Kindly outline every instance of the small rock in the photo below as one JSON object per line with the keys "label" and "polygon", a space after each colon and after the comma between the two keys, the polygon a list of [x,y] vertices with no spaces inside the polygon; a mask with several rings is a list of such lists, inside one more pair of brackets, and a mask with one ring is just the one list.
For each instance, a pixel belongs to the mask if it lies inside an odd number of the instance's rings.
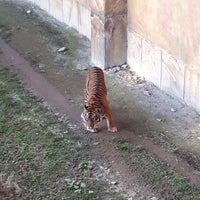
{"label": "small rock", "polygon": [[112,181],[111,184],[113,185],[117,185],[119,183],[116,181]]}
{"label": "small rock", "polygon": [[155,119],[159,122],[161,122],[163,120],[159,118]]}
{"label": "small rock", "polygon": [[197,137],[198,140],[200,140],[200,137]]}
{"label": "small rock", "polygon": [[137,76],[133,76],[133,80],[136,81],[138,80],[138,77]]}
{"label": "small rock", "polygon": [[173,108],[169,109],[172,111],[170,112],[176,112],[177,110]]}
{"label": "small rock", "polygon": [[116,73],[120,71],[120,67],[119,66],[115,66],[111,68],[108,70],[112,73]]}
{"label": "small rock", "polygon": [[39,64],[39,66],[38,67],[41,73],[45,73],[45,64]]}
{"label": "small rock", "polygon": [[27,14],[31,14],[33,12],[31,10],[27,10],[26,12]]}
{"label": "small rock", "polygon": [[44,69],[45,68],[45,64],[39,64],[38,68],[40,69]]}
{"label": "small rock", "polygon": [[158,198],[154,197],[152,197],[151,200],[158,200]]}
{"label": "small rock", "polygon": [[83,70],[84,71],[88,69],[86,65],[83,65],[79,63],[80,64],[77,64],[76,68],[79,70]]}
{"label": "small rock", "polygon": [[145,95],[150,97],[151,96],[151,92],[147,91],[144,92]]}
{"label": "small rock", "polygon": [[61,114],[58,112],[54,114],[56,115],[54,116],[59,116]]}
{"label": "small rock", "polygon": [[98,142],[94,142],[93,145],[98,145],[100,143]]}
{"label": "small rock", "polygon": [[116,72],[120,71],[120,66],[117,66],[116,68]]}
{"label": "small rock", "polygon": [[67,51],[67,47],[62,47],[59,49],[58,50],[59,53]]}
{"label": "small rock", "polygon": [[121,66],[122,69],[127,69],[128,67],[128,65],[126,64],[124,64],[122,65]]}

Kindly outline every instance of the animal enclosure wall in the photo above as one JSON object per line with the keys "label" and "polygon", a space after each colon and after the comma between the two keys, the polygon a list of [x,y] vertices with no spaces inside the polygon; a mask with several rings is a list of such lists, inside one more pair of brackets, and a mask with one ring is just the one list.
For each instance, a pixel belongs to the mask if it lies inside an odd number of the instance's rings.
{"label": "animal enclosure wall", "polygon": [[38,5],[43,9],[56,18],[74,28],[91,40],[91,60],[94,64],[103,68],[119,65],[127,62],[133,70],[152,82],[161,89],[180,98],[200,112],[200,20],[200,0],[104,0],[30,0]]}
{"label": "animal enclosure wall", "polygon": [[127,7],[127,0],[41,0],[28,0],[30,1],[40,6],[40,7],[59,20],[74,28],[91,40],[91,47],[92,51],[91,60],[94,64],[103,68],[110,66],[126,63],[127,55],[127,34],[126,29]]}
{"label": "animal enclosure wall", "polygon": [[127,23],[126,25],[127,17],[127,0],[90,0],[91,14],[91,21],[92,27],[91,25],[92,31],[91,40],[92,54],[91,58],[93,63],[103,68],[105,68],[125,63],[127,58]]}
{"label": "animal enclosure wall", "polygon": [[91,16],[90,1],[88,0],[28,0],[36,4],[41,8],[60,21],[65,23],[70,26],[76,29],[82,34],[90,39],[91,39]]}
{"label": "animal enclosure wall", "polygon": [[200,21],[198,20],[200,17],[200,1],[196,0],[154,0],[150,1],[146,0],[128,0],[128,54],[127,58],[128,62],[133,69],[145,77],[159,87],[171,94],[175,95],[194,107],[200,112]]}

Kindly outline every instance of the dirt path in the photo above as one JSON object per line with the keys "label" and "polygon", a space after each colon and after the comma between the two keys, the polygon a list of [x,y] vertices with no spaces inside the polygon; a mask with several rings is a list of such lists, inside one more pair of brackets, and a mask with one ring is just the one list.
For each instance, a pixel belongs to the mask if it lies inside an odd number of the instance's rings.
{"label": "dirt path", "polygon": [[[85,134],[86,139],[91,145],[91,152],[92,156],[103,171],[98,173],[103,174],[105,180],[111,182],[119,182],[117,191],[123,192],[126,197],[133,197],[136,199],[142,199],[151,198],[156,196],[147,186],[143,186],[140,182],[137,177],[129,168],[124,162],[120,155],[116,150],[112,142],[114,136],[113,134],[109,134],[105,131],[100,135],[98,134],[90,135],[83,130],[81,134]],[[34,71],[28,62],[2,40],[0,38],[0,65],[5,66],[21,80],[25,87],[29,90],[35,95],[43,99],[55,112],[59,112],[61,114],[67,114],[70,118],[72,124],[77,124],[81,127],[80,121],[80,117],[81,109],[77,106],[70,102],[66,100],[66,97],[61,94],[58,90],[41,75]]]}
{"label": "dirt path", "polygon": [[[200,149],[200,124],[199,115],[194,111],[177,100],[164,94],[149,83],[145,82],[137,85],[137,78],[129,76],[124,71],[106,76],[106,81],[108,85],[109,98],[114,118],[119,130],[117,134],[107,133],[104,124],[99,134],[88,134],[83,128],[80,121],[80,115],[83,105],[83,91],[85,79],[85,70],[89,65],[89,58],[90,52],[89,41],[70,30],[71,34],[68,34],[62,26],[53,20],[40,10],[33,8],[33,12],[30,16],[26,12],[31,6],[27,4],[16,9],[8,4],[0,2],[0,24],[5,33],[3,36],[4,40],[0,40],[0,64],[8,68],[15,73],[28,89],[41,98],[57,112],[66,115],[79,132],[88,142],[90,146],[92,156],[99,166],[102,166],[102,172],[107,180],[118,183],[114,188],[125,194],[126,198],[143,199],[156,199],[157,195],[152,190],[150,186],[147,186],[138,178],[137,173],[130,169],[118,152],[113,142],[114,137],[121,137],[126,139],[132,144],[142,146],[149,152],[155,155],[185,176],[194,184],[200,186],[200,177],[199,173],[200,169],[200,158],[198,153]],[[61,54],[56,51],[67,44],[70,52],[66,54]],[[42,17],[51,21],[52,27],[43,20],[39,20],[38,14]],[[194,155],[192,163],[187,155]],[[187,147],[184,155],[180,148]],[[175,146],[170,150],[172,141]],[[7,39],[8,44],[4,43]]]}

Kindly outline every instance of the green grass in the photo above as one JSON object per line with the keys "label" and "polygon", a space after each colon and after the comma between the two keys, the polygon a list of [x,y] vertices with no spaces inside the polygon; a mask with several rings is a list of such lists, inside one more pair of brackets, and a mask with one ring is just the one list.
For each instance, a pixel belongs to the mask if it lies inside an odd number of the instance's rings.
{"label": "green grass", "polygon": [[141,146],[135,146],[130,144],[124,139],[119,137],[114,139],[117,148],[122,154],[122,155],[126,161],[134,170],[138,171],[140,177],[147,185],[151,186],[154,191],[159,194],[161,198],[167,199],[186,200],[196,200],[200,199],[200,188],[199,188],[192,184],[187,179],[177,172],[171,167],[158,159],[153,155],[149,153]]}
{"label": "green grass", "polygon": [[73,69],[71,68],[75,65],[73,64],[75,59],[76,59],[75,46],[75,42],[76,38],[75,40],[73,31],[75,30],[70,29],[68,30],[64,33],[66,41],[67,49],[68,47],[67,53],[68,57],[68,61],[65,65],[65,68]]}
{"label": "green grass", "polygon": [[10,30],[3,24],[0,24],[0,37],[8,42],[11,35],[12,35]]}
{"label": "green grass", "polygon": [[[42,106],[40,101],[28,92],[24,90],[21,84],[17,82],[14,76],[10,76],[8,72],[0,67],[0,147],[0,175],[5,178],[0,181],[0,189],[12,187],[18,188],[15,195],[19,199],[98,199],[98,194],[94,192],[93,181],[88,181],[92,168],[92,164],[87,154],[87,145],[83,144],[78,137],[75,137],[72,132],[68,129],[67,124],[59,122],[55,116]],[[80,187],[70,187],[66,179],[81,181]]]}
{"label": "green grass", "polygon": [[126,139],[118,137],[114,138],[114,141],[117,145],[117,149],[123,151],[127,151],[128,152],[130,150],[128,142]]}
{"label": "green grass", "polygon": [[88,146],[82,142],[81,138],[77,136],[68,128],[68,124],[60,121],[51,111],[43,106],[41,101],[39,100],[23,88],[22,84],[17,81],[15,77],[6,70],[0,67],[0,147],[0,199],[22,199],[61,200],[93,200],[109,198],[110,199],[123,199],[117,192],[108,189],[110,184],[101,180],[97,180],[93,174],[93,169],[95,164],[88,155]]}

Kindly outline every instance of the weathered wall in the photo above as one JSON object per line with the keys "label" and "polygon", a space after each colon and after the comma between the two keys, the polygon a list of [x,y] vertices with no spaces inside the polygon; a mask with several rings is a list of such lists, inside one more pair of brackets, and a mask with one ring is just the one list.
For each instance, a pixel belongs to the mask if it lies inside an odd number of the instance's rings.
{"label": "weathered wall", "polygon": [[105,64],[105,55],[106,57],[105,50],[105,33],[104,29],[105,19],[105,0],[91,0],[91,25],[92,23],[91,28],[92,28],[91,33],[91,62],[100,67],[104,68]]}
{"label": "weathered wall", "polygon": [[92,51],[92,62],[103,68],[105,68],[117,65],[122,64],[126,62],[127,56],[127,33],[126,29],[127,15],[127,0],[91,0],[90,5],[91,5],[92,19],[92,35],[91,39]]}
{"label": "weathered wall", "polygon": [[43,9],[45,10],[54,17],[60,21],[65,23],[79,31],[82,34],[91,39],[91,15],[90,4],[90,0],[28,0],[38,5]]}
{"label": "weathered wall", "polygon": [[198,19],[200,18],[200,1],[196,0],[150,0],[128,0],[128,54],[127,58],[128,62],[133,69],[144,76],[162,89],[185,100],[189,104],[200,110],[200,23]]}
{"label": "weathered wall", "polygon": [[103,68],[110,67],[116,65],[122,64],[126,62],[127,56],[126,52],[127,48],[127,34],[126,29],[127,7],[127,0],[41,0],[29,0],[38,5],[43,9],[59,20],[73,27],[91,40],[91,47],[92,51],[91,60],[92,63],[99,66]]}
{"label": "weathered wall", "polygon": [[30,0],[38,5],[59,20],[73,27],[91,40],[91,61],[96,65],[104,68],[122,64],[127,61],[131,68],[152,82],[163,90],[182,99],[184,99],[186,103],[191,105],[200,111],[200,21],[200,0],[104,0]]}
{"label": "weathered wall", "polygon": [[105,52],[106,50],[105,65],[106,67],[114,66],[125,63],[127,59],[127,7],[127,0],[106,0],[105,3],[105,19],[106,17],[105,24],[105,33],[106,47]]}

